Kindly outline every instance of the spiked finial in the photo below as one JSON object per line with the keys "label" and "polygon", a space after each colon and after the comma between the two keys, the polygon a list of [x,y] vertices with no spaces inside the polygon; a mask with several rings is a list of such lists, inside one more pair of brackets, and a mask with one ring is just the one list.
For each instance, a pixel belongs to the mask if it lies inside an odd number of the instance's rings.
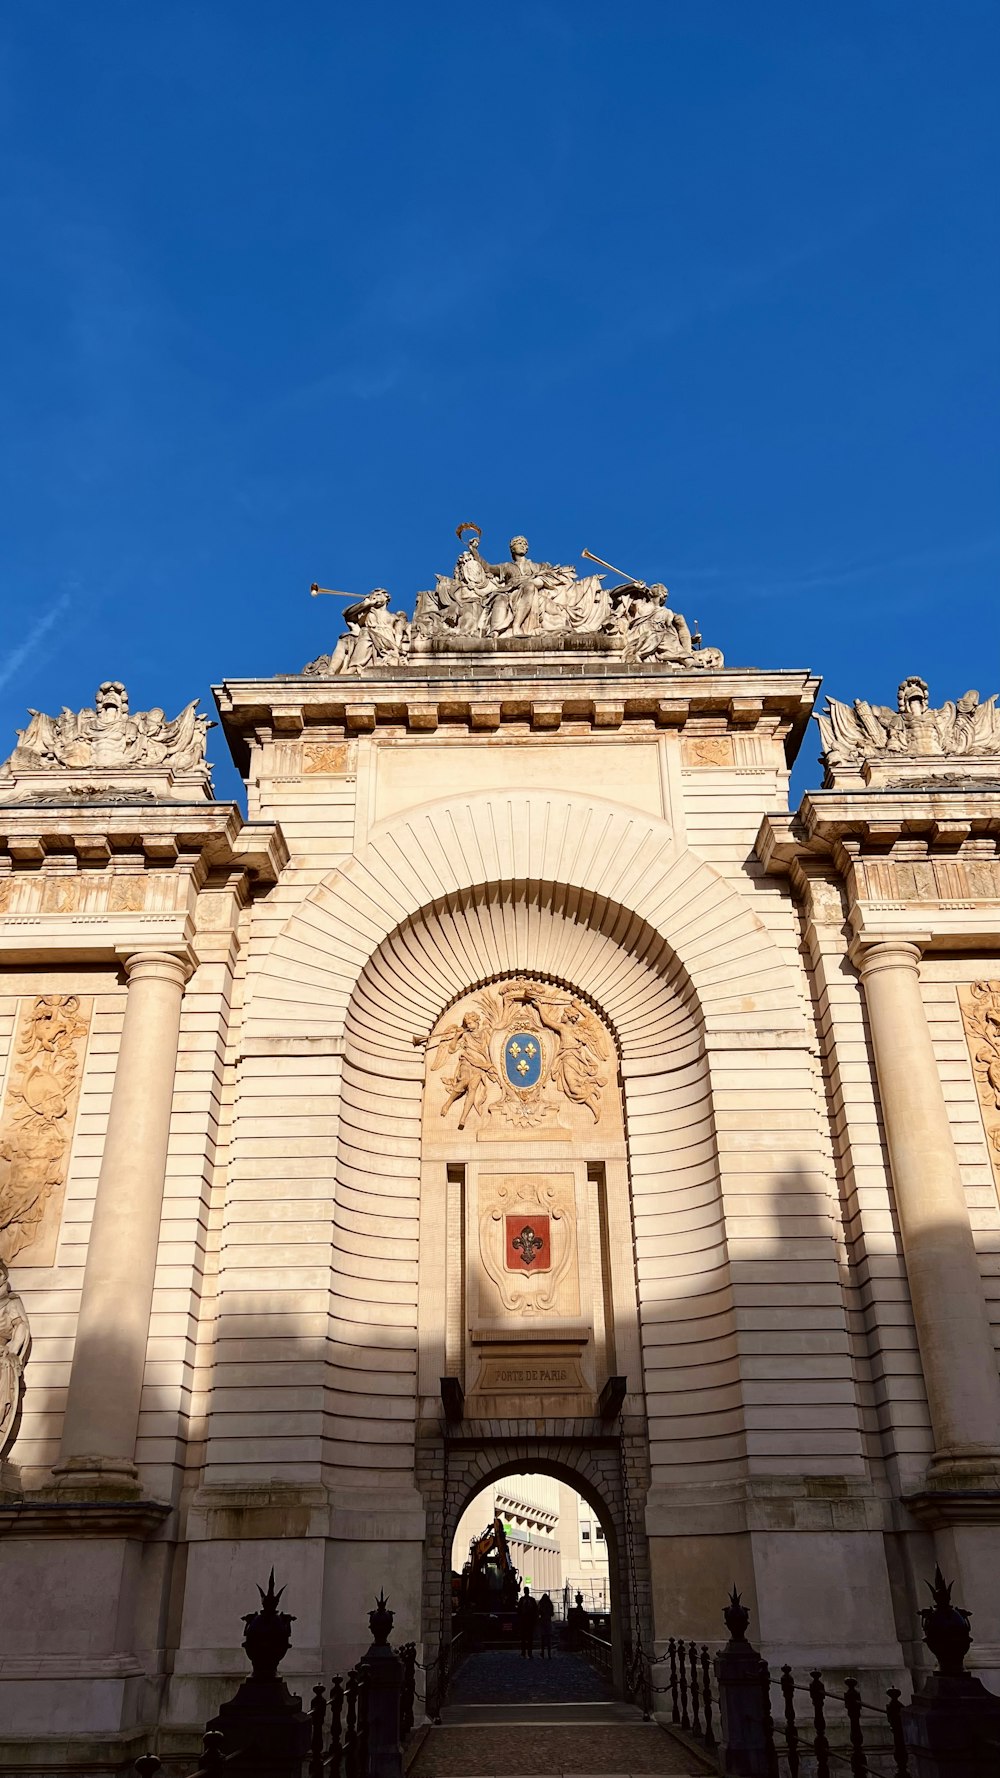
{"label": "spiked finial", "polygon": [[269,1577],[267,1593],[258,1584],[257,1589],[260,1596],[263,1611],[271,1616],[277,1613],[278,1605],[285,1589],[285,1586],[275,1592],[273,1565]]}
{"label": "spiked finial", "polygon": [[954,1582],[947,1582],[942,1575],[940,1567],[936,1566],[933,1582],[926,1582],[933,1601],[932,1606],[922,1608],[921,1613],[924,1640],[936,1658],[941,1675],[956,1677],[964,1675],[964,1661],[972,1640],[969,1611],[951,1604],[951,1596]]}
{"label": "spiked finial", "polygon": [[730,1603],[722,1613],[733,1643],[744,1643],[750,1619],[750,1613],[741,1601],[741,1596],[734,1583],[730,1596]]}
{"label": "spiked finial", "polygon": [[951,1606],[951,1595],[954,1582],[946,1582],[938,1565],[936,1565],[933,1581],[925,1581],[932,1598],[935,1607],[941,1608]]}
{"label": "spiked finial", "polygon": [[394,1615],[385,1598],[383,1587],[373,1609],[369,1614],[369,1623],[375,1646],[382,1647],[386,1645],[394,1623]]}
{"label": "spiked finial", "polygon": [[261,1602],[260,1609],[244,1616],[243,1620],[245,1629],[243,1647],[251,1662],[254,1679],[273,1680],[277,1674],[277,1669],[290,1645],[293,1616],[278,1609],[280,1600],[285,1589],[275,1590],[274,1572],[272,1567],[266,1592],[258,1584],[257,1588]]}

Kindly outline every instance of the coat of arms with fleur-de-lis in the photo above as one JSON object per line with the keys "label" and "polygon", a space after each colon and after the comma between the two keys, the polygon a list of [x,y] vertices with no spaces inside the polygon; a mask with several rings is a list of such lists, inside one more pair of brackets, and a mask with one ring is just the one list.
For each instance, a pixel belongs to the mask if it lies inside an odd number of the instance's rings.
{"label": "coat of arms with fleur-de-lis", "polygon": [[595,1014],[569,991],[541,980],[517,977],[483,990],[465,1004],[461,1019],[446,1024],[432,1040],[430,1067],[442,1070],[446,1094],[440,1116],[455,1119],[458,1129],[495,1120],[517,1128],[556,1123],[565,1102],[584,1108],[597,1123],[612,1053],[610,1037]]}
{"label": "coat of arms with fleur-de-lis", "polygon": [[508,1270],[531,1272],[549,1271],[551,1265],[550,1244],[550,1219],[548,1213],[540,1213],[529,1218],[516,1214],[506,1216],[506,1265]]}

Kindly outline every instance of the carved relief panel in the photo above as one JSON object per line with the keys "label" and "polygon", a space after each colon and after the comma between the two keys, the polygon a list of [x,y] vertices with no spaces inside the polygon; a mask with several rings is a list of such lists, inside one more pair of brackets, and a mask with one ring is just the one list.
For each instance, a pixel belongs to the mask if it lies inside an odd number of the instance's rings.
{"label": "carved relief panel", "polygon": [[995,1180],[1000,1192],[1000,981],[979,981],[959,988],[959,998]]}
{"label": "carved relief panel", "polygon": [[423,1133],[422,1241],[440,1242],[443,1310],[448,1329],[441,1361],[446,1373],[461,1375],[470,1415],[588,1413],[614,1359],[608,1254],[608,1175],[627,1196],[624,1119],[616,1052],[611,1034],[596,1010],[579,995],[542,977],[510,977],[470,993],[445,1013],[427,1040]]}
{"label": "carved relief panel", "polygon": [[479,1224],[478,1233],[479,1255],[485,1275],[479,1282],[479,1313],[502,1320],[503,1312],[524,1317],[549,1315],[578,1316],[580,1311],[575,1183],[572,1172],[553,1174],[500,1174],[480,1172],[478,1183]]}
{"label": "carved relief panel", "polygon": [[[473,1132],[478,1142],[526,1135],[538,1139],[569,1139],[582,1120],[592,1127],[601,1121],[612,1050],[609,1034],[591,1009],[563,989],[529,978],[515,978],[469,996],[431,1038],[428,1047],[428,1099],[450,1130]],[[439,1072],[440,1086],[432,1079]]]}
{"label": "carved relief panel", "polygon": [[50,994],[24,1002],[21,1006],[0,1126],[0,1259],[47,1267],[54,1263],[92,1002],[79,996]]}

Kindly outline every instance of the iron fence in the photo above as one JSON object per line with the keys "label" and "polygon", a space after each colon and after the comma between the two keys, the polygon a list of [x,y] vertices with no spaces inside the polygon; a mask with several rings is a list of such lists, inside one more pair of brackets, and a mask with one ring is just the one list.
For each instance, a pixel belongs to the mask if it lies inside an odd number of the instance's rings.
{"label": "iron fence", "polygon": [[[857,1674],[829,1687],[818,1667],[802,1675],[786,1663],[777,1677],[746,1638],[750,1615],[735,1590],[723,1614],[731,1639],[712,1653],[707,1643],[671,1635],[660,1658],[651,1657],[638,1640],[625,1648],[625,1693],[648,1721],[655,1716],[725,1774],[747,1778],[834,1778],[845,1770],[854,1778],[993,1778],[1000,1772],[1000,1701],[964,1670],[971,1634],[969,1614],[950,1604],[950,1588],[938,1572],[931,1590],[935,1604],[921,1613],[924,1638],[939,1668],[906,1706],[896,1685],[887,1687],[882,1703],[863,1696]],[[460,1633],[428,1663],[420,1663],[412,1640],[394,1650],[387,1644],[394,1616],[382,1597],[368,1617],[374,1640],[366,1655],[343,1677],[315,1685],[307,1712],[276,1675],[289,1644],[291,1617],[280,1612],[272,1577],[260,1611],[244,1620],[253,1673],[208,1728],[194,1778],[267,1778],[272,1769],[288,1778],[326,1778],[402,1778],[402,1747],[414,1730],[419,1705],[438,1721],[452,1671],[465,1653]],[[576,1646],[596,1669],[611,1680],[614,1660],[610,1640],[581,1628]],[[162,1762],[151,1752],[134,1762],[139,1778],[156,1778]],[[962,1750],[960,1760],[938,1758],[945,1745]]]}
{"label": "iron fence", "polygon": [[611,1642],[588,1631],[580,1631],[578,1649],[595,1669],[611,1681],[613,1673],[613,1654]]}

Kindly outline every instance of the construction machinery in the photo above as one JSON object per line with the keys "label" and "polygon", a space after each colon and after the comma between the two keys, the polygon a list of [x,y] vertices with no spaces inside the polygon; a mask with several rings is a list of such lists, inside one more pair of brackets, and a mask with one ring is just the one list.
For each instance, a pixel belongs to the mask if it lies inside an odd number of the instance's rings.
{"label": "construction machinery", "polygon": [[493,1614],[510,1617],[516,1606],[520,1588],[520,1576],[512,1561],[502,1518],[496,1513],[492,1521],[481,1534],[471,1540],[468,1559],[459,1578],[457,1606],[460,1613]]}

